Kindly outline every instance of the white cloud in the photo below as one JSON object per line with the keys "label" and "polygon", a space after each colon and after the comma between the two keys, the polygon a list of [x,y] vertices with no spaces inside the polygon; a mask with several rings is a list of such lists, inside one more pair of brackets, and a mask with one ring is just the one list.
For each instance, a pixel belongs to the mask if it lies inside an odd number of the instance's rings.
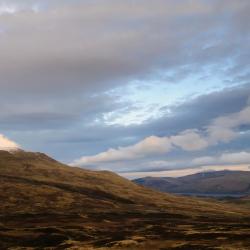
{"label": "white cloud", "polygon": [[197,130],[186,130],[175,136],[169,137],[164,137],[152,136],[148,137],[134,145],[126,147],[120,147],[117,149],[110,149],[105,152],[92,156],[83,157],[77,160],[72,163],[74,165],[86,166],[89,164],[95,164],[109,162],[119,161],[132,160],[154,156],[162,155],[166,154],[172,150],[176,147],[179,147],[186,151],[193,151],[200,150],[207,147],[208,143],[205,138],[198,134]]}
{"label": "white cloud", "polygon": [[234,128],[238,126],[243,125],[250,124],[250,106],[248,106],[241,110],[241,111],[227,116],[221,117],[215,120],[213,124],[215,126],[223,128]]}
{"label": "white cloud", "polygon": [[196,158],[192,160],[192,163],[195,165],[205,165],[213,163],[215,160],[215,158],[210,156],[205,156],[197,158]]}
{"label": "white cloud", "polygon": [[239,112],[225,116],[215,119],[212,123],[207,129],[207,130],[209,134],[209,140],[211,144],[216,144],[219,142],[228,142],[235,138],[238,134],[237,133],[234,129],[242,125],[249,125],[250,123],[250,106],[248,106]]}
{"label": "white cloud", "polygon": [[207,138],[202,137],[196,130],[187,130],[175,136],[170,137],[171,142],[176,146],[180,147],[181,148],[186,151],[193,151],[200,150],[204,148],[208,147],[208,143],[206,139]]}
{"label": "white cloud", "polygon": [[165,153],[169,152],[172,148],[172,146],[168,138],[167,137],[159,138],[161,137],[151,136],[134,145],[126,147],[120,147],[117,149],[109,149],[108,151],[98,154],[94,156],[84,157],[72,163],[74,165],[85,165],[106,162],[129,160],[136,159],[146,157],[152,155],[156,155]]}
{"label": "white cloud", "polygon": [[193,159],[191,163],[195,165],[199,165],[200,166],[204,165],[223,164],[250,164],[250,152],[245,151],[241,151],[239,152],[230,152],[224,153],[218,156],[213,157],[211,156],[206,156]]}
{"label": "white cloud", "polygon": [[38,12],[39,10],[39,5],[36,3],[31,3],[27,4],[23,3],[20,3],[20,0],[19,2],[7,3],[6,2],[2,3],[0,1],[0,15],[11,15],[15,14],[19,12],[28,11]]}
{"label": "white cloud", "polygon": [[[134,145],[126,147],[120,147],[116,149],[110,149],[105,152],[92,156],[85,156],[73,162],[72,165],[86,166],[91,165],[97,165],[101,163],[109,163],[140,159],[146,159],[153,156],[156,157],[164,155],[176,148],[180,148],[185,151],[198,151],[217,144],[220,143],[226,143],[238,136],[238,132],[235,130],[240,126],[250,124],[250,107],[249,106],[236,113],[230,114],[226,116],[219,117],[211,122],[202,132],[195,129],[182,131],[182,132],[176,135],[168,137],[162,137],[152,136],[148,137]],[[207,164],[211,164],[215,162],[224,163],[243,163],[250,162],[248,153],[244,152],[233,154],[225,154],[218,158],[208,157],[203,157],[192,160],[192,163],[197,165]]]}
{"label": "white cloud", "polygon": [[241,151],[243,152],[230,153],[226,153],[221,155],[220,160],[221,162],[230,163],[240,164],[241,163],[249,163],[250,165],[250,152]]}
{"label": "white cloud", "polygon": [[12,141],[6,137],[4,135],[0,134],[0,150],[4,150],[9,151],[16,150],[20,148],[18,144]]}
{"label": "white cloud", "polygon": [[[1,80],[0,117],[2,129],[16,129],[19,138],[26,140],[23,130],[31,131],[48,135],[39,137],[44,146],[42,150],[57,152],[59,158],[68,161],[82,150],[86,155],[101,152],[100,148],[109,148],[121,141],[126,137],[137,137],[162,134],[163,132],[149,128],[146,120],[138,134],[114,136],[110,141],[103,124],[99,131],[105,130],[105,136],[87,126],[85,121],[102,121],[100,111],[106,114],[115,111],[126,114],[123,116],[131,123],[131,114],[136,108],[122,110],[113,108],[106,110],[88,111],[93,105],[88,104],[93,95],[98,96],[117,87],[122,89],[121,96],[111,95],[116,100],[128,96],[124,91],[124,86],[138,80],[142,83],[137,93],[146,101],[141,104],[146,108],[147,100],[154,105],[154,101],[150,97],[155,95],[158,100],[160,95],[149,92],[149,98],[141,94],[141,89],[147,89],[146,84],[151,83],[165,95],[161,104],[168,104],[169,100],[178,93],[181,99],[187,96],[185,89],[189,89],[190,84],[181,87],[182,83],[175,85],[181,88],[177,91],[172,91],[172,87],[165,91],[160,86],[184,78],[190,83],[188,75],[192,74],[191,78],[207,77],[211,63],[221,73],[229,66],[249,65],[247,61],[243,63],[235,61],[240,53],[248,60],[248,45],[245,41],[249,34],[248,21],[249,0],[237,2],[232,0],[210,1],[186,0],[182,1],[148,0],[138,1],[104,0],[94,1],[76,0],[3,0],[7,7],[2,8],[3,12],[12,12],[18,8],[26,11],[17,11],[14,15],[0,15],[0,30],[4,30],[0,42],[1,65],[0,70]],[[201,141],[183,142],[187,135],[178,138],[179,146],[189,150],[203,149],[205,145],[203,135],[198,133]],[[77,143],[75,151],[70,143],[46,143],[55,140],[71,141],[78,140],[82,142],[81,147]],[[39,2],[42,6],[49,4],[38,13],[31,11],[30,7]],[[132,119],[144,120],[156,112],[151,110],[139,118],[137,111]],[[28,143],[30,148],[38,146],[36,140],[30,135]],[[206,82],[201,81],[200,85],[192,84],[199,93],[201,85],[207,90]],[[212,74],[217,76],[215,82],[208,77],[210,83],[223,82],[212,69]],[[139,102],[130,96],[129,100],[131,106]],[[183,116],[191,121],[193,117],[187,112]],[[223,18],[228,13],[235,18]],[[187,124],[186,128],[198,127]],[[177,122],[175,132],[180,130]],[[199,116],[205,115],[198,111]],[[183,25],[183,20],[189,26]],[[102,105],[103,101],[96,100]],[[84,148],[85,142],[89,146]],[[86,104],[81,103],[82,98]],[[177,132],[170,134],[175,136]],[[87,134],[88,140],[84,139]]]}
{"label": "white cloud", "polygon": [[17,12],[18,10],[18,9],[15,5],[11,4],[13,5],[0,4],[0,15],[7,14],[13,14]]}

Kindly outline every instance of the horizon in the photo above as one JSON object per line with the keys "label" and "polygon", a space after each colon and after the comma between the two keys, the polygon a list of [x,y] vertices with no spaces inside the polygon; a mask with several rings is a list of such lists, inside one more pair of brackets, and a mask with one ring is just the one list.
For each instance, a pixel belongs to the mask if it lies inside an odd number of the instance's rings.
{"label": "horizon", "polygon": [[[243,164],[239,165],[235,165],[227,166],[229,165],[223,166],[204,166],[197,168],[190,168],[176,169],[178,170],[172,169],[162,171],[142,172],[131,172],[125,173],[127,172],[116,173],[119,175],[130,180],[134,180],[142,178],[159,177],[157,178],[165,177],[169,177],[176,178],[181,177],[198,174],[216,172],[222,172],[227,171],[232,172],[243,171],[250,172],[250,167],[246,164]],[[40,154],[44,152],[42,152],[26,151],[18,147],[7,148],[2,148],[2,150],[0,146],[0,151],[7,152],[14,154],[20,152],[29,153]],[[65,164],[69,167],[77,167],[84,170],[84,169],[83,167],[77,166],[73,166]],[[97,170],[93,170],[91,171],[104,171],[101,169]],[[90,168],[86,168],[85,170],[92,170]],[[47,156],[51,158],[51,157],[52,156],[48,155]]]}
{"label": "horizon", "polygon": [[170,0],[143,1],[99,0],[95,1],[83,0],[66,1],[50,0],[14,0],[0,1],[0,50],[1,56],[0,75],[0,150],[10,150],[18,148],[28,151],[45,153],[66,164],[94,170],[109,170],[130,179],[135,176],[145,176],[149,173],[153,176],[175,176],[186,175],[201,171],[224,169],[249,171],[250,163],[250,30],[247,26],[250,21],[250,1],[244,0],[237,3],[233,0],[195,1],[184,0],[179,2]]}

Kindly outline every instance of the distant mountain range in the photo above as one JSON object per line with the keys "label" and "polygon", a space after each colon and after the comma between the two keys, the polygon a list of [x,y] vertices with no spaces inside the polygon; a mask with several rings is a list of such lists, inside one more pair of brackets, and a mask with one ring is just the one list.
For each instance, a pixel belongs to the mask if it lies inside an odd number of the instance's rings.
{"label": "distant mountain range", "polygon": [[146,187],[152,188],[159,191],[173,193],[204,195],[250,195],[250,171],[229,171],[225,170],[223,171],[218,171],[204,172],[186,176],[176,178],[168,177],[147,177],[133,180],[135,184],[136,183]]}

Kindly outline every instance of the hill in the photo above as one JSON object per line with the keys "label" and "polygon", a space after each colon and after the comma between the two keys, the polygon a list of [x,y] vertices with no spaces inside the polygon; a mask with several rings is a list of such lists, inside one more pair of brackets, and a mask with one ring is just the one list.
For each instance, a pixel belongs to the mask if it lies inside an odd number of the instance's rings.
{"label": "hill", "polygon": [[[0,200],[0,249],[95,249],[100,247],[115,249],[207,249],[204,247],[228,246],[241,245],[243,250],[250,243],[249,238],[250,213],[248,209],[240,208],[232,204],[228,205],[221,202],[212,202],[204,200],[161,193],[138,185],[111,172],[104,171],[96,172],[67,166],[58,162],[44,154],[20,151],[13,152],[0,151]],[[213,237],[224,238],[218,243],[214,243]]]}
{"label": "hill", "polygon": [[176,178],[166,177],[159,178],[151,177],[142,178],[134,180],[135,183],[148,187],[153,188],[160,191],[173,193],[192,194],[197,194],[204,195],[208,194],[215,195],[238,195],[245,195],[250,194],[250,171],[227,171],[216,171],[199,173],[191,175]]}

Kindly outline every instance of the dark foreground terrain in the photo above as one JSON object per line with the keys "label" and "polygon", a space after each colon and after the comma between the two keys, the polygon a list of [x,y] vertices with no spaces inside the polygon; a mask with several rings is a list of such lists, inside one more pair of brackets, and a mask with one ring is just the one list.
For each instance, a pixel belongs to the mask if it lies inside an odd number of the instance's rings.
{"label": "dark foreground terrain", "polygon": [[134,212],[120,213],[115,213],[110,213],[67,214],[24,214],[5,216],[1,218],[2,222],[0,229],[0,243],[1,249],[108,249],[186,249],[250,249],[250,223],[249,219],[218,217],[199,217],[191,218],[186,216],[169,214],[162,212],[152,212],[138,213]]}
{"label": "dark foreground terrain", "polygon": [[126,249],[130,250],[137,249],[147,250],[168,249],[250,249],[250,215],[249,206],[245,206],[244,202],[240,205],[233,202],[205,200],[195,198],[170,195],[154,191],[137,185],[110,172],[95,172],[69,167],[55,161],[44,154],[36,153],[27,153],[22,151],[11,153],[0,151],[0,249],[112,249]]}

